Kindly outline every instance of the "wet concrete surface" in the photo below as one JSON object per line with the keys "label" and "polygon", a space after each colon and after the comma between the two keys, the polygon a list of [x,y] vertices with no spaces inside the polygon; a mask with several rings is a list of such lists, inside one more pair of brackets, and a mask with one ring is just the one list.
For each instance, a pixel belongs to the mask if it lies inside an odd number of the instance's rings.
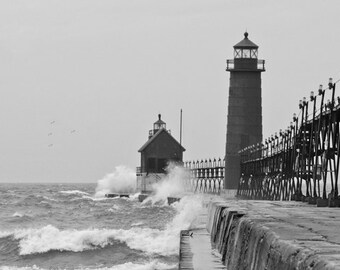
{"label": "wet concrete surface", "polygon": [[[340,269],[340,208],[321,208],[301,202],[261,201],[229,199],[223,199],[215,196],[214,202],[220,204],[225,205],[230,211],[234,211],[245,214],[241,219],[245,221],[242,226],[247,223],[255,236],[255,240],[257,233],[263,233],[263,237],[268,237],[268,248],[260,252],[276,252],[277,262],[273,258],[275,267],[280,267],[280,269]],[[217,254],[212,248],[210,234],[204,229],[201,228],[193,232],[193,237],[184,235],[182,238],[185,244],[187,254],[185,268],[178,269],[227,269],[221,262],[221,256]],[[243,266],[242,269],[260,269],[261,267],[253,267]],[[228,269],[241,269],[232,264],[229,264]],[[249,241],[245,236],[240,236],[240,240],[233,241]],[[207,215],[201,215],[202,221],[206,218],[205,222],[209,223]],[[259,259],[249,257],[248,260],[257,260]],[[228,265],[228,255],[224,264]],[[285,260],[290,260],[285,267]],[[248,243],[250,248],[254,244]],[[256,264],[249,262],[249,266]],[[259,254],[264,258],[266,256]]]}

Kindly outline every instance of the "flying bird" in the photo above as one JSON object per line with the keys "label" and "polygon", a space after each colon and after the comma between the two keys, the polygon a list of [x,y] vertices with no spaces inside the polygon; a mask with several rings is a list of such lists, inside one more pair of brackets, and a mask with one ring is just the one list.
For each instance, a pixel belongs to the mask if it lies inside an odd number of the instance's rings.
{"label": "flying bird", "polygon": [[54,124],[55,122],[56,121],[52,121],[51,123],[50,121],[50,124]]}
{"label": "flying bird", "polygon": [[77,130],[72,130],[71,133],[75,133],[76,131]]}
{"label": "flying bird", "polygon": [[48,133],[48,136],[50,136],[54,133]]}
{"label": "flying bird", "polygon": [[53,145],[54,144],[49,144],[48,147],[52,147]]}

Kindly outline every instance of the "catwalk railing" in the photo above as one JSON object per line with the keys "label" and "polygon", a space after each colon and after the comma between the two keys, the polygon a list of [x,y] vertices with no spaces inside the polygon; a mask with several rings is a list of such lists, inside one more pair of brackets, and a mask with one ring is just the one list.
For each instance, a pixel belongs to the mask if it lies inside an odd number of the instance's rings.
{"label": "catwalk railing", "polygon": [[218,159],[219,160],[213,159],[206,160],[188,161],[184,163],[184,167],[190,172],[190,176],[187,183],[188,189],[196,193],[210,193],[219,194],[223,187],[223,183],[225,170],[225,164],[224,160]]}
{"label": "catwalk railing", "polygon": [[[320,206],[340,206],[338,186],[340,141],[340,98],[334,99],[336,84],[330,79],[327,90],[320,85],[317,96],[311,91],[310,102],[305,99],[300,100],[299,107],[301,111],[300,118],[294,114],[293,121],[285,131],[280,130],[279,134],[270,137],[263,143],[247,147],[239,152],[241,156],[241,177],[237,195],[242,198],[276,200],[292,200],[303,201]],[[331,96],[330,101],[324,102],[326,94]],[[311,102],[312,111],[309,115],[308,106]]]}

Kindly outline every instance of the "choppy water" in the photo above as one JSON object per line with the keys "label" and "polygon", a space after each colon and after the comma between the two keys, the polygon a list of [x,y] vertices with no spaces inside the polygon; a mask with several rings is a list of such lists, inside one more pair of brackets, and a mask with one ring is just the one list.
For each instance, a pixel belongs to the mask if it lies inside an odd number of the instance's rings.
{"label": "choppy water", "polygon": [[191,205],[185,207],[184,203],[171,206],[160,204],[155,205],[139,203],[136,197],[128,199],[124,198],[112,199],[94,197],[96,184],[0,184],[0,269],[132,269],[177,269],[178,259],[179,229],[186,229],[191,225],[193,216],[183,214],[183,210],[191,213],[198,203],[191,200]]}

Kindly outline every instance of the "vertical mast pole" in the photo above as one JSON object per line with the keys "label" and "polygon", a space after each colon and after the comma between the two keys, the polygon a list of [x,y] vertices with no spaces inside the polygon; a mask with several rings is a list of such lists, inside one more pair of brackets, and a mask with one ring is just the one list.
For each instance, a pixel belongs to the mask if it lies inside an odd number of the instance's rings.
{"label": "vertical mast pole", "polygon": [[182,145],[182,108],[180,111],[180,145]]}

